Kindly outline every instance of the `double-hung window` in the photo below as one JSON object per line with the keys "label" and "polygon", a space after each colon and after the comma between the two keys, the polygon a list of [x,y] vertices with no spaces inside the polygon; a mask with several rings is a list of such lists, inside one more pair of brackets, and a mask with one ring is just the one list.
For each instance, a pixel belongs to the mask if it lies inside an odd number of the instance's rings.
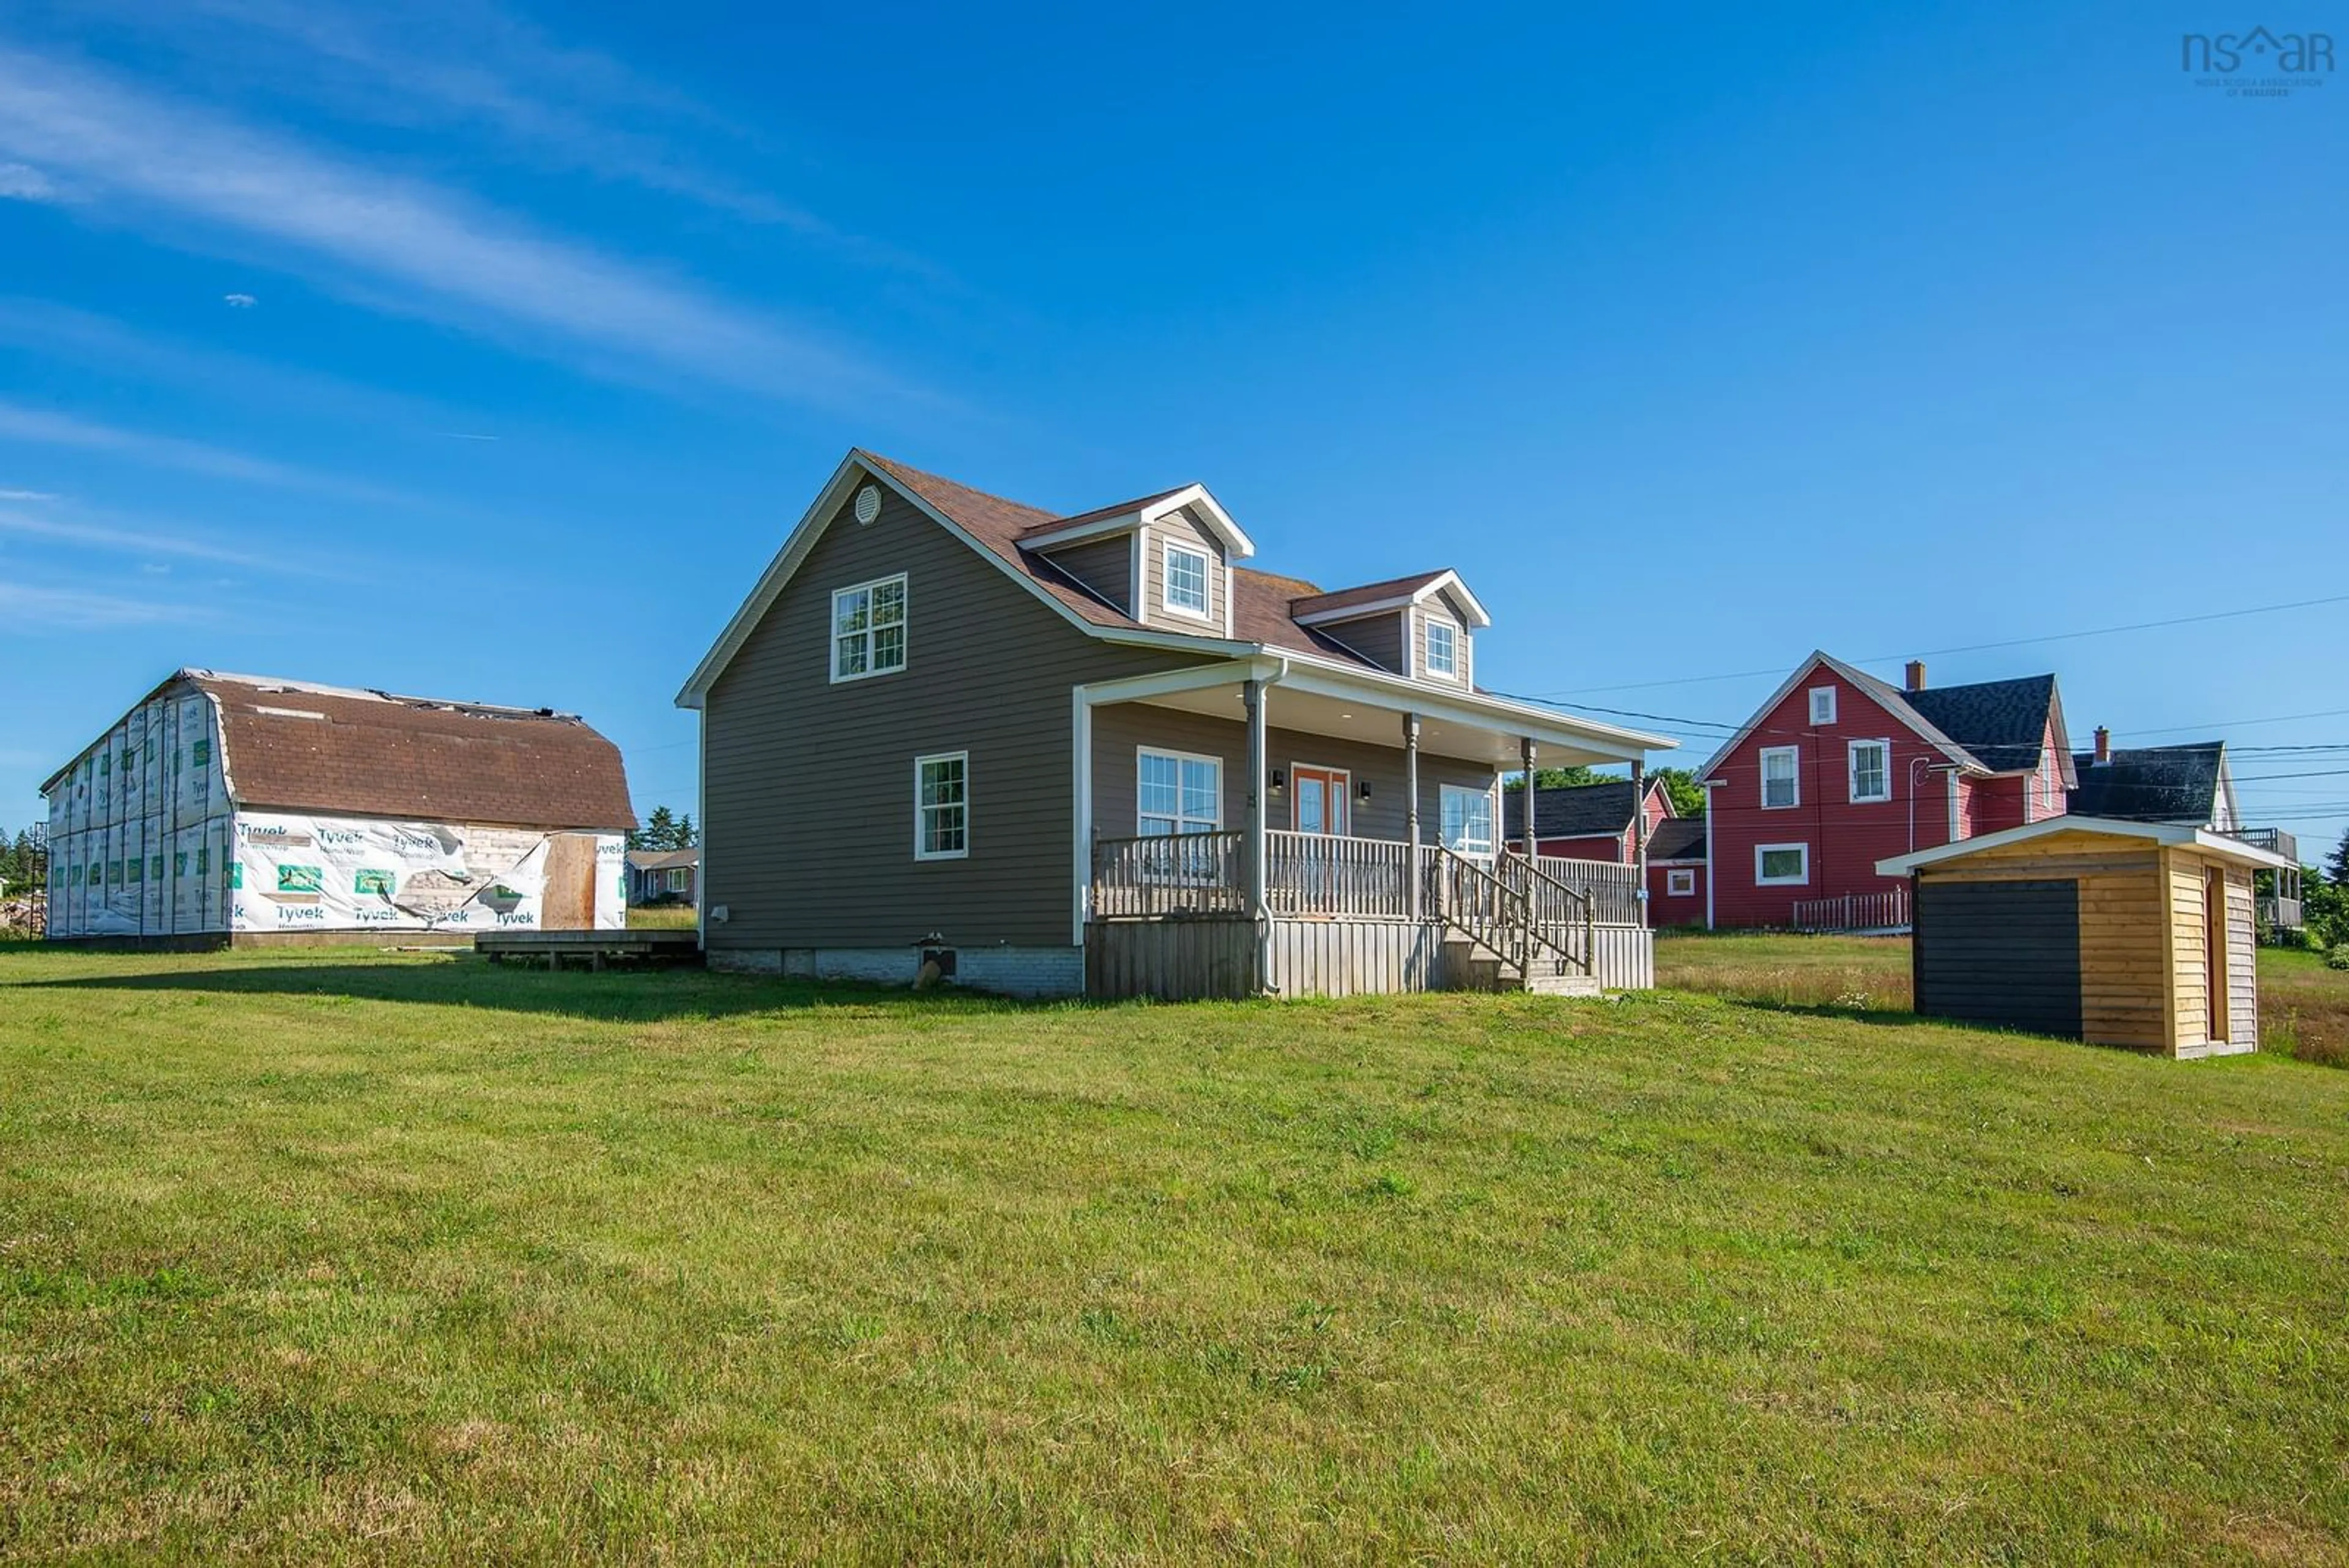
{"label": "double-hung window", "polygon": [[1137,833],[1144,837],[1215,832],[1220,830],[1220,761],[1212,757],[1145,749],[1139,752],[1137,784]]}
{"label": "double-hung window", "polygon": [[1765,747],[1761,751],[1762,805],[1766,808],[1794,807],[1799,805],[1799,751],[1795,746]]}
{"label": "double-hung window", "polygon": [[1492,857],[1495,845],[1494,799],[1491,790],[1447,784],[1441,786],[1439,796],[1441,841],[1445,847],[1461,854],[1476,857]]}
{"label": "double-hung window", "polygon": [[835,682],[903,670],[906,666],[907,578],[899,575],[837,590],[833,596],[832,679]]}
{"label": "double-hung window", "polygon": [[1425,626],[1425,666],[1428,676],[1457,680],[1459,674],[1459,629],[1449,622],[1430,618]]}
{"label": "double-hung window", "polygon": [[1837,722],[1837,689],[1832,686],[1810,689],[1807,694],[1811,724],[1816,725],[1833,724]]}
{"label": "double-hung window", "polygon": [[916,815],[915,857],[918,860],[963,858],[968,853],[968,760],[967,752],[922,756],[916,759]]}
{"label": "double-hung window", "polygon": [[1849,800],[1855,804],[1889,802],[1892,797],[1889,764],[1890,747],[1887,740],[1852,741],[1848,744],[1849,775]]}
{"label": "double-hung window", "polygon": [[1164,546],[1164,607],[1172,612],[1206,619],[1211,613],[1210,583],[1211,559],[1206,552],[1169,540]]}

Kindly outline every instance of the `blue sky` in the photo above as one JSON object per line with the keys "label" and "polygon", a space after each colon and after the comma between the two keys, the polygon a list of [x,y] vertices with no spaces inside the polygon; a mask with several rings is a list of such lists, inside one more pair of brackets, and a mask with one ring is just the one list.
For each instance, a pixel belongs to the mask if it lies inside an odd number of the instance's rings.
{"label": "blue sky", "polygon": [[[2271,747],[2349,742],[2348,602],[2072,641],[1978,645],[2349,594],[2349,318],[2341,301],[2349,78],[2271,100],[2231,97],[2181,72],[2179,36],[2260,20],[2207,5],[1443,13],[1156,7],[1071,19],[885,8],[358,6],[336,0],[18,0],[0,26],[0,824],[36,818],[40,778],[180,664],[580,711],[624,746],[640,809],[693,799],[692,727],[672,695],[844,449],[857,443],[1024,500],[1073,510],[1195,478],[1259,541],[1259,564],[1333,585],[1454,565],[1495,612],[1479,674],[1504,690],[1667,716],[1694,762],[1814,645],[1895,671],[1905,653],[1936,649],[1937,683],[2057,670],[2076,734]],[[2349,753],[2238,752],[2251,814],[2297,829],[2310,859],[2349,822]]]}

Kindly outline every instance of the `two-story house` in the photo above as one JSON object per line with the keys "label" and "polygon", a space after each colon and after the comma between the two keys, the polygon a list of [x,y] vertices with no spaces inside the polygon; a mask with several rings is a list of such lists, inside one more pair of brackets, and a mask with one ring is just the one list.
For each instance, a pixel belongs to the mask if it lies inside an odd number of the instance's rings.
{"label": "two-story house", "polygon": [[1878,860],[2063,815],[2077,779],[2056,681],[2053,674],[1932,689],[1920,660],[1909,663],[1905,686],[1899,689],[1822,651],[1807,658],[1698,773],[1707,792],[1708,926],[1892,927],[1906,924],[1905,883],[1876,870]]}
{"label": "two-story house", "polygon": [[1630,869],[1506,855],[1500,846],[1498,778],[1538,763],[1634,763],[1670,742],[1490,694],[1473,679],[1486,608],[1454,572],[1440,570],[1332,591],[1247,566],[1255,544],[1204,486],[1191,484],[1071,514],[1029,506],[854,450],[823,487],[678,700],[702,715],[702,936],[717,966],[908,982],[926,973],[1022,994],[1289,994],[1485,984],[1645,984],[1650,959]]}

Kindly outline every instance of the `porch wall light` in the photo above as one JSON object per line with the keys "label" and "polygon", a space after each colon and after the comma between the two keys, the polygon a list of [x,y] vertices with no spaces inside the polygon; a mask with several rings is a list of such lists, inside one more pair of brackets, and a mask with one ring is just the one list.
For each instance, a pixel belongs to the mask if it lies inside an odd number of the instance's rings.
{"label": "porch wall light", "polygon": [[1359,782],[1358,788],[1358,796],[1361,801],[1367,802],[1371,800],[1372,795],[1372,787],[1371,782],[1365,779]]}
{"label": "porch wall light", "polygon": [[1277,794],[1284,791],[1286,783],[1285,771],[1279,768],[1274,768],[1270,774],[1270,790]]}

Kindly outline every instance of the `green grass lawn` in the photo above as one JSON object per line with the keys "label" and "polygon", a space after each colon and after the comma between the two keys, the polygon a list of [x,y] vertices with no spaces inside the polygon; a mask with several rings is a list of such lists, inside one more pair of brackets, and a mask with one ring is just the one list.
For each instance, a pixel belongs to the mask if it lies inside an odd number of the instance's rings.
{"label": "green grass lawn", "polygon": [[[1659,984],[1780,1006],[1833,1006],[1857,1010],[1905,1012],[1912,1005],[1909,939],[1743,933],[1660,937],[1656,944]],[[2258,953],[2261,1049],[2333,1066],[2349,1066],[2349,973],[2329,970],[2315,952],[2262,947]]]}
{"label": "green grass lawn", "polygon": [[118,957],[0,949],[0,1559],[533,1560],[1455,1560],[2349,1563],[2349,1077],[2271,1054],[2189,1064],[1851,1012],[1805,1012],[1679,993],[1601,1002],[1448,995],[1337,1003],[1031,1009],[678,972],[564,974],[361,950]]}

